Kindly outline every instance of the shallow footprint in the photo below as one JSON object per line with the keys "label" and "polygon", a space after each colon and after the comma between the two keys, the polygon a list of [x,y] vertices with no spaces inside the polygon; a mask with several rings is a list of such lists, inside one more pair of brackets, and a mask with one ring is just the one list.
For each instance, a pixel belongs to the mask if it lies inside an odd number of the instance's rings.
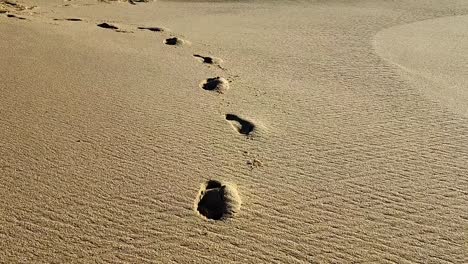
{"label": "shallow footprint", "polygon": [[106,23],[105,22],[103,23],[97,24],[97,26],[103,28],[107,29],[111,29],[115,31],[115,32],[124,33],[133,33],[133,31],[129,31],[121,29],[117,26],[112,24]]}
{"label": "shallow footprint", "polygon": [[109,29],[118,30],[119,28],[117,26],[107,23],[104,22],[104,23],[97,24],[97,26],[102,28]]}
{"label": "shallow footprint", "polygon": [[154,32],[161,32],[168,31],[167,29],[160,27],[144,27],[140,26],[139,28],[138,26],[138,29],[143,30],[148,30]]}
{"label": "shallow footprint", "polygon": [[232,114],[226,114],[226,120],[228,120],[235,129],[241,134],[248,136],[252,135],[255,130],[255,125],[251,122],[241,118],[239,116]]}
{"label": "shallow footprint", "polygon": [[208,219],[217,220],[223,220],[227,218],[231,217],[240,210],[241,201],[237,191],[236,187],[228,183],[223,183],[219,181],[215,180],[210,180],[203,184],[199,192],[195,201],[195,207],[199,214],[203,216]]}
{"label": "shallow footprint", "polygon": [[225,79],[221,77],[215,77],[213,78],[209,78],[205,80],[200,83],[200,87],[205,90],[218,92],[219,93],[225,93],[229,88],[229,82]]}
{"label": "shallow footprint", "polygon": [[214,57],[204,56],[197,54],[192,55],[197,58],[200,58],[203,63],[214,65],[212,64],[218,64],[218,65],[222,63],[223,62],[222,59]]}
{"label": "shallow footprint", "polygon": [[56,18],[53,20],[58,21],[70,21],[74,22],[83,21],[82,19],[78,18],[70,18],[58,19]]}
{"label": "shallow footprint", "polygon": [[22,17],[12,14],[7,14],[7,17],[12,18],[14,18],[22,20],[26,20],[26,18]]}

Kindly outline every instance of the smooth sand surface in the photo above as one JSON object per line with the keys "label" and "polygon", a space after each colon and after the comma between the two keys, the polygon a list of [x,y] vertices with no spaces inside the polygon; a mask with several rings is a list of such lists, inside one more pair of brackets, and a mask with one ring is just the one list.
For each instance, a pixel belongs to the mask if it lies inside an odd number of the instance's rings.
{"label": "smooth sand surface", "polygon": [[383,57],[403,68],[411,75],[418,75],[429,82],[420,82],[421,90],[434,100],[441,102],[450,109],[468,117],[468,85],[468,16],[452,16],[425,20],[393,27],[379,32],[376,37],[376,48]]}
{"label": "smooth sand surface", "polygon": [[[24,9],[1,1],[0,25],[0,263],[464,263],[468,262],[468,121],[466,117],[467,73],[466,41],[468,5],[466,1],[232,1],[158,1],[136,4],[94,1],[23,0]],[[223,80],[211,89],[203,89],[208,80]],[[184,41],[171,46],[172,37]]]}

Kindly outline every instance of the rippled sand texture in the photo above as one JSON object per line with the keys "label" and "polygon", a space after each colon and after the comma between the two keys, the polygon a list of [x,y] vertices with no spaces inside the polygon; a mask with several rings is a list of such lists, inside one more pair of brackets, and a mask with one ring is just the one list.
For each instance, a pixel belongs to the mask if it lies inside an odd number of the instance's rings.
{"label": "rippled sand texture", "polygon": [[20,7],[0,1],[0,109],[0,262],[5,263],[456,263],[467,263],[468,200],[467,37],[468,2],[464,1],[271,1],[153,1],[145,4],[138,1],[58,0],[23,0]]}

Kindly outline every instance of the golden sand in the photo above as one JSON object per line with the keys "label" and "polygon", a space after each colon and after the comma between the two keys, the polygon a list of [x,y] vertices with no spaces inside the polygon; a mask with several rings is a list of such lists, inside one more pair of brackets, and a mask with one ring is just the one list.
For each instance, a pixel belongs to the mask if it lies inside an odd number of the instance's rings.
{"label": "golden sand", "polygon": [[18,8],[1,0],[0,39],[0,263],[466,263],[468,259],[467,239],[468,221],[468,148],[467,93],[468,1],[367,0],[359,1],[166,1],[119,3],[91,0],[23,0]]}

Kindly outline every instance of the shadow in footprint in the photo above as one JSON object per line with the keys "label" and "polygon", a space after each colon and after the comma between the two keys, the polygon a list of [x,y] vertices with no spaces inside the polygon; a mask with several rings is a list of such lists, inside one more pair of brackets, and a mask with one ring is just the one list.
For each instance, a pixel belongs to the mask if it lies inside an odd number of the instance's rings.
{"label": "shadow in footprint", "polygon": [[180,41],[179,39],[174,37],[175,38],[169,38],[165,40],[165,44],[170,45],[177,45]]}
{"label": "shadow in footprint", "polygon": [[157,27],[138,27],[138,29],[143,30],[148,30],[154,32],[160,32],[167,31],[163,28]]}
{"label": "shadow in footprint", "polygon": [[58,21],[70,21],[75,22],[82,21],[82,19],[78,18],[70,18],[60,19],[56,18],[53,20]]}
{"label": "shadow in footprint", "polygon": [[240,199],[237,193],[237,189],[235,187],[227,185],[215,180],[208,180],[204,185],[199,193],[199,195],[197,198],[196,209],[200,214],[208,219],[217,220],[221,220],[226,218],[230,216],[237,211],[240,207]]}
{"label": "shadow in footprint", "polygon": [[200,83],[200,87],[205,90],[210,91],[215,91],[219,93],[223,93],[227,91],[229,88],[229,82],[225,79],[221,77],[216,77],[212,78],[209,78]]}
{"label": "shadow in footprint", "polygon": [[203,63],[212,64],[214,64],[214,59],[211,57],[206,57],[201,55],[195,54],[192,56],[199,58],[201,58],[203,61]]}
{"label": "shadow in footprint", "polygon": [[136,5],[138,3],[145,3],[153,1],[151,0],[128,0],[129,3],[133,5]]}
{"label": "shadow in footprint", "polygon": [[180,38],[174,37],[170,38],[169,38],[164,41],[165,44],[168,45],[182,46],[183,45],[190,45],[192,44],[188,41]]}
{"label": "shadow in footprint", "polygon": [[14,15],[15,14],[7,14],[7,17],[11,18],[15,18],[21,20],[26,20],[26,18]]}
{"label": "shadow in footprint", "polygon": [[225,70],[221,65],[221,64],[223,61],[222,59],[214,57],[206,56],[204,56],[197,54],[192,55],[200,60],[198,61],[200,61],[205,64],[214,65],[218,66],[219,68]]}
{"label": "shadow in footprint", "polygon": [[222,186],[220,182],[211,180],[206,187],[205,191],[202,192],[202,196],[198,204],[197,210],[204,216],[209,219],[217,220],[221,219],[226,212],[227,208],[225,201],[225,186]]}
{"label": "shadow in footprint", "polygon": [[109,29],[117,30],[118,28],[118,27],[108,23],[99,23],[101,24],[97,24],[97,26],[102,28]]}
{"label": "shadow in footprint", "polygon": [[255,130],[255,125],[252,123],[237,116],[238,115],[230,114],[226,114],[226,120],[228,120],[240,134],[247,135],[247,136],[252,134],[251,133]]}

